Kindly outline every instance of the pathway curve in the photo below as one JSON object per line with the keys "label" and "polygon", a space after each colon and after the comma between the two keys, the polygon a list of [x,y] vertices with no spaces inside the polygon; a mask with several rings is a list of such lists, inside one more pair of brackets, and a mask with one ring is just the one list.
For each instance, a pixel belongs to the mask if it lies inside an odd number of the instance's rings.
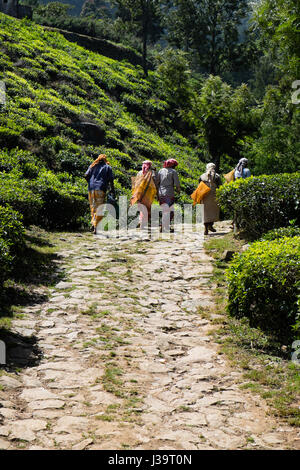
{"label": "pathway curve", "polygon": [[14,330],[26,336],[36,335],[43,356],[40,362],[15,374],[0,376],[0,449],[178,449],[274,449],[299,448],[299,437],[296,430],[271,417],[263,399],[239,388],[243,380],[240,373],[231,369],[210,335],[213,325],[199,314],[201,308],[213,306],[211,291],[212,264],[203,249],[203,235],[189,231],[184,236],[172,235],[172,240],[156,239],[150,240],[137,234],[132,239],[125,235],[118,238],[94,237],[89,234],[69,234],[62,239],[61,264],[66,270],[68,277],[53,288],[49,302],[24,309],[24,318],[14,321]]}

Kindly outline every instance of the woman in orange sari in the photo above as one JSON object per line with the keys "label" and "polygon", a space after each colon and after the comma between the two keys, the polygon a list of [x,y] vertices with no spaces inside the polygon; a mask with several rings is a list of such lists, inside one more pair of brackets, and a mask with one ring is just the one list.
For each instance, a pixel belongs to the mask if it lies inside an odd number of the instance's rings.
{"label": "woman in orange sari", "polygon": [[147,228],[149,223],[151,219],[151,207],[154,199],[157,193],[156,184],[156,178],[155,173],[152,169],[152,161],[144,161],[142,165],[142,169],[137,175],[133,187],[133,192],[130,203],[132,205],[137,203],[140,211],[140,228],[143,229]]}

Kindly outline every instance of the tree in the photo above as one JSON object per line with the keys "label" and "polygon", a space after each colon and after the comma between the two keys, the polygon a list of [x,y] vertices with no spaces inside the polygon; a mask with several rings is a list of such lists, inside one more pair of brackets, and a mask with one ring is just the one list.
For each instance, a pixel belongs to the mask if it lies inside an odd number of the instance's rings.
{"label": "tree", "polygon": [[300,144],[299,140],[300,130],[300,111],[299,106],[292,103],[290,92],[289,83],[282,80],[278,86],[269,88],[264,98],[262,112],[263,118],[259,130],[259,134],[258,138],[253,140],[247,153],[248,157],[253,163],[253,169],[256,174],[267,174],[291,172],[299,171],[300,165]]}
{"label": "tree", "polygon": [[112,8],[110,3],[105,1],[106,0],[85,0],[82,7],[81,11],[80,16],[85,17],[91,17],[94,19],[111,18],[112,16]]}
{"label": "tree", "polygon": [[207,157],[216,164],[218,171],[221,163],[223,168],[232,168],[237,162],[241,158],[244,146],[248,138],[254,134],[258,127],[258,117],[255,108],[256,103],[251,93],[246,85],[242,85],[234,90],[231,86],[223,82],[220,77],[216,77],[211,75],[205,80],[199,93],[195,93],[191,108],[186,117],[196,128],[198,132],[205,140],[209,157]]}
{"label": "tree", "polygon": [[23,0],[19,3],[22,5],[28,6],[32,8],[33,9],[35,9],[40,5],[39,0]]}
{"label": "tree", "polygon": [[148,51],[148,45],[150,41],[154,42],[160,37],[162,30],[160,23],[160,7],[159,0],[114,0],[114,3],[118,6],[118,11],[116,15],[120,17],[124,22],[128,23],[137,36],[141,38],[142,42],[143,64],[144,73],[147,77],[148,71],[147,59]]}
{"label": "tree", "polygon": [[254,9],[254,16],[256,24],[259,29],[264,41],[265,52],[271,54],[273,59],[276,63],[277,68],[283,73],[288,73],[295,80],[299,78],[300,66],[300,40],[299,29],[300,7],[299,0],[262,0]]}
{"label": "tree", "polygon": [[61,17],[65,17],[67,16],[69,11],[72,7],[72,6],[68,4],[64,4],[60,2],[51,2],[45,5],[40,5],[37,10],[38,14],[42,15],[40,16],[55,18]]}
{"label": "tree", "polygon": [[274,173],[291,172],[299,170],[300,164],[300,145],[299,141],[300,127],[300,107],[298,102],[292,98],[295,91],[294,86],[299,88],[298,81],[300,74],[300,41],[299,30],[300,4],[298,0],[262,0],[254,9],[255,26],[259,29],[264,50],[264,61],[270,56],[274,69],[274,77],[272,85],[268,87],[263,100],[262,110],[263,116],[259,136],[249,148],[248,154],[255,163],[255,170],[259,173]]}
{"label": "tree", "polygon": [[220,74],[223,69],[227,69],[238,63],[241,57],[242,49],[240,34],[242,20],[245,19],[248,9],[248,4],[247,0],[170,0],[169,7],[166,16],[166,26],[168,30],[168,40],[172,44],[196,55],[198,64],[203,71],[215,75]]}
{"label": "tree", "polygon": [[164,49],[161,53],[157,54],[156,59],[157,66],[156,71],[160,79],[163,93],[167,98],[170,103],[178,108],[187,108],[189,107],[192,90],[189,83],[190,75],[191,73],[186,55],[183,51],[170,49]]}

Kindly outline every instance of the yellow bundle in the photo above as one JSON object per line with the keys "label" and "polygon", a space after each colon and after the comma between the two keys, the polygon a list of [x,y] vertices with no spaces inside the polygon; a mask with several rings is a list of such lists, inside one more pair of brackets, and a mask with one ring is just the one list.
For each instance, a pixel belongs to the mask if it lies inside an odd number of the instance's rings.
{"label": "yellow bundle", "polygon": [[207,194],[209,193],[211,189],[202,181],[201,181],[197,188],[193,193],[191,196],[194,202],[193,201],[193,206],[200,203],[206,195]]}
{"label": "yellow bundle", "polygon": [[155,184],[153,180],[152,173],[150,170],[146,175],[140,175],[140,177],[136,177],[132,182],[133,187],[132,190],[132,195],[130,203],[132,205],[136,203],[142,203],[145,205],[151,205],[155,197],[157,192]]}
{"label": "yellow bundle", "polygon": [[228,183],[234,180],[235,179],[234,177],[235,169],[234,169],[228,173],[223,175],[227,183]]}

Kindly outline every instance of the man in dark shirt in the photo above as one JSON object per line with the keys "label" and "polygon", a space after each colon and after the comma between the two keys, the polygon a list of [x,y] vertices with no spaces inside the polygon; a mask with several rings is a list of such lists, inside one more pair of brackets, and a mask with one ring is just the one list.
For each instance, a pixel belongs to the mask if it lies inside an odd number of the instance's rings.
{"label": "man in dark shirt", "polygon": [[93,227],[93,233],[97,234],[97,225],[102,220],[104,215],[100,213],[100,208],[105,202],[106,192],[109,186],[115,199],[114,178],[112,169],[104,154],[101,154],[90,166],[86,172],[85,177],[88,182],[89,199],[91,212],[91,223]]}

